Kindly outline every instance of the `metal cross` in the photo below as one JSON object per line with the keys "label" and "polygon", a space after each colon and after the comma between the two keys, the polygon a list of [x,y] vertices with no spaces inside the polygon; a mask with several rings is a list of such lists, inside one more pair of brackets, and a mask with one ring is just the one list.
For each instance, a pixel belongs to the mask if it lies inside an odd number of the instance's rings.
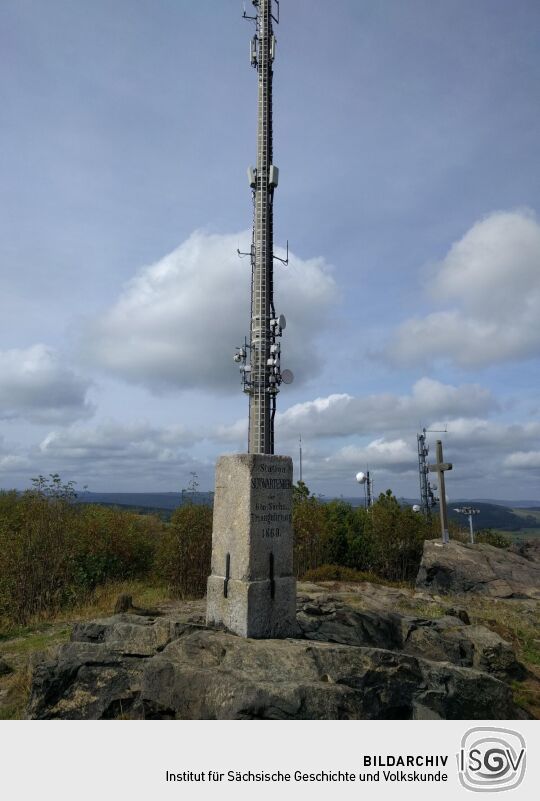
{"label": "metal cross", "polygon": [[438,477],[440,514],[442,539],[443,543],[449,543],[448,522],[444,473],[446,471],[452,470],[453,464],[443,462],[442,441],[436,440],[436,463],[428,465],[429,472],[436,472]]}

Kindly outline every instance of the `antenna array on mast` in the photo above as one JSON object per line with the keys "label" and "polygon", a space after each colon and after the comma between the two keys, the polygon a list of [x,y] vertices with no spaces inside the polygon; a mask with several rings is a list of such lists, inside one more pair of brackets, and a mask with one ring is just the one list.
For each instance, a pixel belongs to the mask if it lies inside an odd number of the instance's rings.
{"label": "antenna array on mast", "polygon": [[428,477],[429,471],[427,461],[427,456],[429,452],[429,447],[427,443],[427,433],[447,433],[447,428],[445,427],[444,431],[438,430],[430,430],[423,428],[421,433],[417,435],[418,454],[420,493],[420,510],[428,519],[431,518],[431,511],[436,505],[438,500],[434,493],[434,489],[430,482]]}
{"label": "antenna array on mast", "polygon": [[273,30],[273,23],[279,23],[279,0],[251,0],[255,10],[254,15],[248,15],[244,7],[243,17],[255,21],[256,31],[250,43],[250,63],[258,71],[257,166],[248,168],[248,179],[253,198],[253,237],[249,254],[239,253],[250,257],[252,271],[251,294],[251,325],[249,343],[246,338],[244,345],[236,349],[235,361],[240,363],[243,390],[249,395],[249,424],[248,453],[274,454],[274,421],[276,410],[276,399],[281,383],[292,383],[293,375],[290,370],[281,371],[281,347],[279,341],[286,324],[285,316],[276,314],[274,304],[273,281],[273,260],[288,264],[288,241],[286,259],[281,259],[273,254],[273,213],[274,193],[279,181],[279,170],[273,163],[272,90],[273,70],[272,66],[276,52],[276,40]]}

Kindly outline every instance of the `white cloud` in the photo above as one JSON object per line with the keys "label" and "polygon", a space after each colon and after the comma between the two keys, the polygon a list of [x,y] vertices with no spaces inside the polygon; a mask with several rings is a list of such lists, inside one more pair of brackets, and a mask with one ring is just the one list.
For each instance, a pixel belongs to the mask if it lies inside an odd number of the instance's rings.
{"label": "white cloud", "polygon": [[386,472],[393,472],[402,473],[407,472],[416,467],[418,458],[415,443],[412,439],[408,442],[401,438],[393,440],[386,440],[382,438],[378,438],[364,447],[351,445],[341,448],[334,454],[325,459],[326,464],[332,469],[346,468],[357,469],[366,467],[382,469]]}
{"label": "white cloud", "polygon": [[63,365],[54,350],[42,344],[36,344],[26,349],[13,349],[0,352],[0,418],[8,419],[21,418],[39,423],[55,422],[59,424],[71,422],[76,419],[90,416],[95,410],[86,398],[90,383]]}
{"label": "white cloud", "polygon": [[[232,359],[235,347],[241,344],[249,330],[250,259],[239,259],[236,252],[238,246],[245,250],[250,235],[246,232],[236,235],[211,235],[197,230],[177,249],[156,263],[141,270],[127,286],[118,300],[98,318],[87,326],[83,348],[88,360],[129,382],[144,385],[153,392],[193,388],[238,389],[239,376]],[[287,325],[282,346],[284,366],[292,368],[299,381],[315,372],[319,365],[315,340],[336,297],[336,287],[329,270],[322,259],[301,260],[290,253],[289,267],[275,266],[276,313],[286,313]]]}
{"label": "white cloud", "polygon": [[346,394],[337,394],[294,405],[276,417],[276,430],[281,438],[301,434],[306,437],[330,437],[395,432],[407,427],[420,428],[422,424],[429,424],[435,417],[444,416],[446,420],[464,416],[477,416],[495,408],[497,404],[488,390],[476,384],[453,386],[428,378],[422,378],[414,384],[410,395],[398,395],[390,393],[356,397]]}
{"label": "white cloud", "polygon": [[[468,450],[477,449],[496,451],[500,454],[521,447],[525,448],[540,439],[540,422],[534,421],[529,421],[521,423],[507,423],[499,421],[472,418],[468,419],[460,418],[452,421],[448,428],[447,441],[454,446]],[[439,419],[432,423],[433,428],[439,428],[443,425]]]}
{"label": "white cloud", "polygon": [[175,460],[178,449],[193,445],[196,439],[192,432],[180,426],[157,429],[144,422],[121,424],[114,421],[106,421],[94,427],[77,426],[67,430],[49,432],[40,444],[39,449],[42,453],[50,456],[96,462],[119,459],[135,459],[140,460],[155,459],[161,462]]}
{"label": "white cloud", "polygon": [[[431,462],[436,437],[442,438],[445,458],[453,463],[453,470],[447,476],[447,491],[451,497],[538,498],[538,471],[540,467],[540,422],[534,420],[517,423],[477,418],[457,418],[449,422],[447,434],[428,434]],[[399,434],[374,438],[366,444],[355,442],[337,449],[331,441],[304,438],[304,477],[310,487],[323,487],[325,492],[355,496],[358,490],[354,480],[355,473],[368,467],[374,478],[377,492],[391,487],[396,493],[415,497],[418,492],[418,474],[416,426],[402,427]],[[433,420],[431,428],[442,429],[442,421]]]}
{"label": "white cloud", "polygon": [[507,467],[520,470],[533,470],[540,469],[540,450],[534,451],[521,451],[512,453],[506,458],[504,463]]}
{"label": "white cloud", "polygon": [[56,471],[64,477],[76,480],[79,486],[87,484],[89,489],[137,491],[159,489],[177,490],[186,485],[190,471],[196,470],[205,486],[212,486],[213,461],[197,459],[188,449],[199,439],[199,435],[181,426],[155,427],[146,422],[122,423],[110,419],[94,426],[75,425],[71,429],[50,431],[31,453],[34,470],[46,474]]}
{"label": "white cloud", "polygon": [[436,311],[422,318],[409,319],[402,324],[385,351],[386,359],[396,364],[413,365],[427,359],[434,361],[447,359],[462,367],[471,368],[538,357],[540,353],[540,326],[538,322],[538,310],[540,306],[540,225],[531,211],[496,212],[478,222],[454,245],[440,264],[431,288],[432,297],[440,304],[452,306],[441,311]]}

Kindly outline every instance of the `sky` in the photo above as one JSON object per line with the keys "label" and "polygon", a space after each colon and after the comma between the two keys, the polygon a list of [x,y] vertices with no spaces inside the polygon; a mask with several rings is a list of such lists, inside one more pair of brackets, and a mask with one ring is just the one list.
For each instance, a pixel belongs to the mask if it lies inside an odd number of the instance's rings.
{"label": "sky", "polygon": [[[354,474],[370,468],[376,493],[390,488],[397,496],[418,496],[417,434],[422,428],[447,430],[438,436],[454,469],[446,478],[448,498],[540,499],[540,205],[539,4],[534,0],[376,0],[282,0],[274,78],[274,160],[281,172],[275,199],[275,253],[280,256],[289,240],[290,265],[275,264],[276,310],[288,319],[282,342],[282,362],[296,377],[278,396],[276,452],[293,456],[298,478],[298,437],[302,435],[304,479],[312,491],[330,496],[361,493]],[[240,0],[47,0],[4,0],[0,5],[0,488],[25,488],[33,476],[56,473],[92,491],[180,491],[196,472],[201,490],[213,489],[215,458],[247,448],[247,403],[232,356],[249,330],[250,265],[235,252],[249,247],[252,210],[246,168],[256,160],[256,73],[249,65],[250,22],[243,20]]]}

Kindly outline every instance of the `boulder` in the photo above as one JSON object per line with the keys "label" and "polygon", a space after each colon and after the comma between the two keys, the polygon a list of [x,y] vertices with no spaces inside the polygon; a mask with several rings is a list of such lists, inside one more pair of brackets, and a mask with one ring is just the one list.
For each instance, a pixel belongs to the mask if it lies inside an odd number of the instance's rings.
{"label": "boulder", "polygon": [[467,613],[462,609],[451,609],[442,617],[435,619],[419,618],[386,611],[356,610],[334,598],[322,596],[316,599],[300,600],[297,618],[303,637],[313,640],[399,651],[434,661],[447,661],[459,666],[476,668],[492,674],[503,680],[524,678],[524,667],[518,662],[511,644],[502,639],[499,635],[483,626],[471,626]]}
{"label": "boulder", "polygon": [[144,667],[139,703],[145,718],[220,719],[394,719],[433,718],[470,719],[512,717],[515,713],[509,687],[486,674],[445,664],[438,664],[382,649],[353,647],[328,643],[297,640],[246,640],[221,631],[199,630],[175,641]]}
{"label": "boulder", "polygon": [[540,563],[530,556],[537,552],[532,548],[525,556],[510,550],[501,549],[485,544],[464,544],[454,541],[444,545],[437,540],[425,540],[422,559],[416,582],[417,589],[439,594],[459,594],[472,593],[495,598],[540,598]]}
{"label": "boulder", "polygon": [[[196,619],[172,614],[154,620],[127,613],[74,626],[71,642],[58,648],[54,656],[44,657],[34,665],[28,717],[35,719],[102,719],[128,717],[147,719],[254,719],[259,718],[350,719],[509,719],[523,715],[513,704],[510,686],[486,672],[490,665],[475,661],[482,670],[472,669],[475,662],[473,644],[464,658],[449,631],[471,629],[457,618],[445,617],[436,623],[389,613],[359,612],[340,602],[326,598],[301,600],[298,617],[300,638],[283,640],[250,640],[199,624]],[[423,628],[447,643],[436,652],[434,636],[430,637],[428,650],[410,634]]]}
{"label": "boulder", "polygon": [[520,541],[512,544],[509,550],[531,561],[540,563],[540,538],[530,540]]}

